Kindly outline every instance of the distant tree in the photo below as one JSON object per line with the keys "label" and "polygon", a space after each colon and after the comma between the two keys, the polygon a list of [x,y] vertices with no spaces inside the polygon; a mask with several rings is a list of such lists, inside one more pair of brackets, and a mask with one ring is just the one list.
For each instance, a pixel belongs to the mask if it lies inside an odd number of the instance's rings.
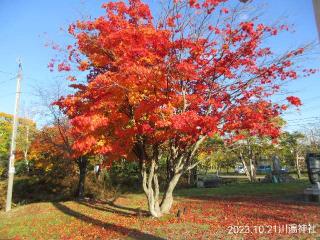
{"label": "distant tree", "polygon": [[[18,162],[23,160],[23,167],[25,169],[20,169],[20,171],[24,172],[29,170],[29,166],[28,153],[30,149],[30,143],[34,137],[37,131],[36,127],[36,123],[32,120],[24,118],[19,118],[19,122],[17,134],[16,149],[16,161]],[[7,166],[9,157],[11,140],[12,129],[13,119],[13,115],[1,112],[0,115],[0,168],[3,170],[0,170],[0,175],[5,173]]]}
{"label": "distant tree", "polygon": [[68,126],[67,121],[60,119],[59,125],[44,127],[41,129],[32,143],[30,156],[34,162],[35,168],[41,169],[45,172],[50,172],[53,177],[60,178],[66,177],[74,173],[74,164],[78,167],[79,171],[79,179],[75,194],[76,197],[81,198],[84,196],[85,182],[86,175],[88,162],[88,156],[79,155],[72,149],[72,145],[73,139],[70,134],[70,129]]}
{"label": "distant tree", "polygon": [[9,155],[10,142],[10,138],[12,129],[12,116],[8,114],[2,113],[0,113],[0,158],[3,163],[6,161]]}
{"label": "distant tree", "polygon": [[313,152],[319,152],[320,150],[320,129],[319,124],[314,124],[314,125],[308,128],[304,131],[305,141],[308,147],[307,148],[308,151]]}
{"label": "distant tree", "polygon": [[245,168],[245,172],[250,182],[254,182],[258,179],[256,178],[257,172],[257,168],[259,160],[266,159],[271,159],[273,152],[273,145],[271,137],[253,136],[247,136],[247,137],[238,142],[232,146],[232,151],[238,158],[241,162]]}
{"label": "distant tree", "polygon": [[214,170],[215,169],[218,173],[222,167],[223,168],[227,169],[231,167],[233,168],[236,164],[237,160],[236,156],[232,153],[231,148],[231,147],[226,145],[223,140],[223,139],[217,136],[210,138],[207,139],[207,140],[199,150],[197,155],[197,159],[199,162],[199,168],[205,170],[206,172],[210,170]]}
{"label": "distant tree", "polygon": [[[65,92],[65,88],[60,82],[56,82],[48,88],[41,88],[35,89],[39,99],[38,107],[40,110],[38,114],[47,121],[44,128],[40,131],[38,136],[33,145],[35,148],[35,156],[37,155],[43,159],[37,158],[38,164],[42,164],[47,167],[53,167],[57,170],[59,166],[68,162],[71,166],[75,163],[78,169],[79,179],[75,194],[76,198],[83,198],[84,196],[86,173],[87,175],[87,168],[90,160],[89,156],[89,152],[79,151],[73,147],[73,144],[80,135],[76,133],[73,133],[70,123],[66,115],[56,106],[52,104],[53,100],[62,96]],[[49,154],[48,159],[43,158],[43,154]],[[48,145],[48,149],[52,149],[52,154],[44,147]],[[67,167],[61,169],[69,170],[71,169]]]}
{"label": "distant tree", "polygon": [[279,145],[278,149],[280,149],[279,155],[280,154],[282,154],[283,158],[287,159],[289,163],[290,163],[295,166],[296,171],[298,179],[299,178],[301,178],[301,167],[300,158],[305,155],[306,151],[305,146],[303,143],[305,137],[302,133],[298,132],[288,133],[290,132],[284,132],[281,136],[279,141]]}
{"label": "distant tree", "polygon": [[66,167],[67,165],[72,166],[69,162],[71,157],[69,151],[65,148],[69,148],[65,145],[65,141],[62,138],[58,128],[53,126],[54,127],[43,127],[38,133],[31,146],[31,151],[30,156],[34,162],[35,168],[42,169],[45,173],[53,170],[59,171],[64,175],[68,174]]}

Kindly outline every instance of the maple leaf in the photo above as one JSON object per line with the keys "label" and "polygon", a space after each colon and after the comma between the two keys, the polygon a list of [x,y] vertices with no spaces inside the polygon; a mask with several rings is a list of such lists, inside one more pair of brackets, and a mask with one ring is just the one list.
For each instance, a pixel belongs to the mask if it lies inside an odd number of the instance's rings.
{"label": "maple leaf", "polygon": [[301,106],[302,104],[301,100],[297,97],[293,96],[289,96],[286,98],[288,102],[295,106]]}

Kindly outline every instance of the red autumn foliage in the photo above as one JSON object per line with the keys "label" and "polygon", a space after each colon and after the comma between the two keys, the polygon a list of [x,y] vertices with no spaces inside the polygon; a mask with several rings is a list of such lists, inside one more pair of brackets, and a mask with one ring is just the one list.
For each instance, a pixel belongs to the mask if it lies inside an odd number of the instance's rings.
{"label": "red autumn foliage", "polygon": [[[67,115],[71,121],[73,134],[78,135],[72,147],[78,152],[108,155],[109,159],[118,159],[134,152],[141,162],[157,161],[159,149],[167,144],[173,149],[178,149],[171,157],[175,163],[177,179],[189,168],[188,164],[198,146],[206,137],[217,134],[227,141],[233,141],[241,138],[238,134],[243,130],[252,135],[268,136],[275,138],[279,136],[280,127],[275,120],[286,108],[272,102],[270,97],[280,91],[281,82],[298,78],[298,74],[295,69],[295,59],[305,51],[302,47],[279,58],[274,55],[270,48],[262,45],[265,38],[274,36],[287,29],[282,26],[269,26],[254,21],[232,22],[228,17],[223,21],[215,24],[210,17],[223,0],[185,1],[173,1],[173,7],[180,10],[168,15],[166,19],[156,24],[147,4],[139,0],[130,0],[128,5],[123,2],[110,2],[103,5],[106,15],[87,21],[80,21],[70,26],[69,32],[76,40],[74,47],[68,47],[70,64],[75,61],[79,70],[88,71],[86,83],[73,84],[74,93],[60,99],[56,103]],[[294,105],[300,105],[296,98],[287,99]],[[187,21],[192,13],[196,21]],[[152,149],[153,153],[147,156],[147,149]],[[154,186],[149,184],[145,190]],[[202,19],[204,23],[199,25]]]}
{"label": "red autumn foliage", "polygon": [[301,101],[298,97],[290,96],[285,99],[289,100],[287,101],[293,105],[297,106],[301,106],[302,105]]}
{"label": "red autumn foliage", "polygon": [[[78,22],[70,27],[69,31],[78,41],[76,47],[81,54],[86,56],[85,60],[79,61],[79,69],[83,71],[88,69],[92,72],[86,85],[75,84],[76,93],[61,99],[57,104],[66,111],[72,121],[74,132],[82,133],[82,138],[75,143],[74,147],[81,151],[91,148],[98,152],[126,155],[131,150],[137,136],[144,135],[152,143],[162,143],[168,139],[175,139],[182,144],[194,143],[201,135],[217,133],[220,135],[233,134],[235,130],[246,129],[255,134],[262,134],[276,137],[279,133],[279,128],[270,120],[278,116],[283,109],[265,98],[276,92],[278,85],[277,79],[287,80],[296,78],[296,73],[291,67],[290,55],[285,60],[265,66],[259,66],[259,58],[272,57],[270,49],[258,47],[266,35],[273,35],[284,27],[276,28],[250,22],[242,22],[234,28],[227,24],[223,27],[208,26],[215,34],[224,36],[222,52],[216,42],[204,37],[194,39],[190,36],[183,39],[172,39],[174,32],[154,26],[148,5],[136,0],[131,0],[129,6],[121,2],[104,3],[107,15],[92,21]],[[205,8],[216,7],[221,1],[204,1],[201,6]],[[177,16],[169,16],[167,20],[169,26],[173,27]],[[70,66],[64,62],[58,65],[58,70],[69,70]],[[288,101],[295,105],[300,104],[295,97],[289,97]],[[244,73],[250,75],[252,79],[244,79],[239,73],[240,69]],[[74,52],[74,48],[70,48],[72,56],[80,56]],[[189,1],[191,7],[201,2]],[[294,54],[301,54],[303,49],[298,49]],[[182,51],[188,53],[181,56]],[[125,135],[126,141],[122,142]]]}
{"label": "red autumn foliage", "polygon": [[51,170],[52,166],[61,164],[66,162],[66,160],[75,159],[71,150],[71,142],[67,138],[68,132],[60,133],[61,129],[55,125],[51,127],[45,127],[40,131],[38,133],[33,142],[32,141],[30,156],[35,162],[35,166],[46,171]]}
{"label": "red autumn foliage", "polygon": [[59,64],[58,67],[58,71],[70,71],[71,69],[70,65],[63,62]]}

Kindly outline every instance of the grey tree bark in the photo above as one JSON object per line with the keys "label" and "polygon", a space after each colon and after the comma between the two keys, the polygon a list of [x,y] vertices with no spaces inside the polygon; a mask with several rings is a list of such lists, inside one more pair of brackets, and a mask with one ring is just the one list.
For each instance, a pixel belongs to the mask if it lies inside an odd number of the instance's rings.
{"label": "grey tree bark", "polygon": [[246,175],[249,181],[251,182],[253,181],[252,177],[251,172],[246,162],[242,153],[240,153],[240,158],[244,167]]}
{"label": "grey tree bark", "polygon": [[142,180],[142,186],[145,194],[147,198],[149,211],[152,216],[157,218],[169,213],[171,208],[173,204],[173,192],[182,174],[196,167],[198,163],[190,164],[190,160],[194,155],[201,144],[204,141],[205,137],[201,137],[188,151],[179,151],[179,148],[172,147],[171,151],[170,160],[173,164],[172,178],[168,179],[160,202],[160,190],[158,178],[158,166],[161,155],[158,144],[152,147],[152,156],[148,156],[146,146],[143,141],[138,142],[135,146],[134,151],[139,160],[142,164],[141,170]]}
{"label": "grey tree bark", "polygon": [[301,172],[299,160],[299,156],[297,151],[296,150],[295,157],[295,163],[297,174],[298,179],[302,178],[301,177]]}

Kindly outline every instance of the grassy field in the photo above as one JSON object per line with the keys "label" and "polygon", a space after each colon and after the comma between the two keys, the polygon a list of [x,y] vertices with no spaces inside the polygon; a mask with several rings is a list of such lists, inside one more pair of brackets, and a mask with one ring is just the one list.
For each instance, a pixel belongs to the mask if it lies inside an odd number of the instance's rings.
{"label": "grassy field", "polygon": [[[145,198],[143,194],[127,194],[120,197],[112,204],[100,201],[87,201],[45,202],[28,204],[14,208],[10,213],[0,212],[0,239],[146,239],[317,239],[320,235],[320,205],[313,203],[304,203],[302,195],[303,189],[308,185],[307,181],[287,184],[252,184],[246,183],[226,185],[218,188],[204,189],[184,189],[176,192],[176,200],[171,214],[160,219],[155,219],[147,216]],[[283,226],[298,226],[310,224],[315,227],[315,233],[310,233],[306,230],[305,234],[291,233],[278,230]],[[180,217],[176,216],[179,210],[183,213]],[[274,227],[271,231],[270,226]]]}

